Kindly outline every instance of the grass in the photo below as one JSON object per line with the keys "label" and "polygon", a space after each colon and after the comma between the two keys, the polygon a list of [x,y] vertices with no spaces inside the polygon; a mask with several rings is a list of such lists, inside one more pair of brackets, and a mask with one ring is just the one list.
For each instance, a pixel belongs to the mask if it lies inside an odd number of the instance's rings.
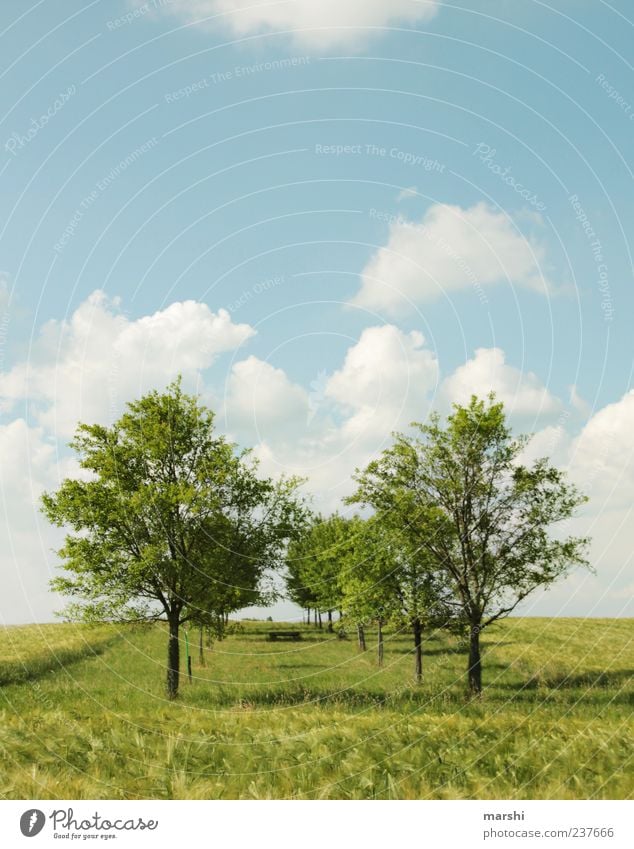
{"label": "grass", "polygon": [[368,653],[358,654],[355,643],[304,626],[302,642],[268,642],[265,631],[280,628],[270,623],[243,623],[242,630],[205,652],[206,665],[200,668],[194,644],[194,682],[182,678],[180,699],[172,704],[163,697],[166,634],[162,627],[126,628],[55,625],[4,629],[0,656],[0,778],[4,798],[185,798],[335,798],[342,799],[507,798],[630,798],[634,797],[633,732],[634,620],[511,619],[484,634],[484,694],[480,701],[465,698],[465,657],[454,637],[432,634],[425,643],[425,682],[414,683],[410,635],[388,632],[384,668],[377,669],[370,633]]}

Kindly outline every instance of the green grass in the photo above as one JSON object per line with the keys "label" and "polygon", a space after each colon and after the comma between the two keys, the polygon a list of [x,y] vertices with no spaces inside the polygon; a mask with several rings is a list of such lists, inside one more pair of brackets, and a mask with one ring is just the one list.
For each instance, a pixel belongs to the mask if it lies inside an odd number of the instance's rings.
{"label": "green grass", "polygon": [[244,629],[206,652],[206,667],[200,668],[194,644],[194,683],[182,680],[180,700],[171,704],[163,697],[166,635],[162,627],[120,629],[54,625],[4,629],[0,657],[0,780],[5,798],[340,798],[344,799],[505,798],[631,798],[634,794],[633,725],[634,620],[512,619],[484,634],[484,694],[480,701],[465,698],[465,656],[454,637],[436,634],[425,641],[425,683],[414,684],[411,640],[408,634],[388,633],[384,669],[377,669],[370,634],[368,653],[358,654],[354,640],[343,641],[305,626],[301,643],[267,642],[266,630],[280,627],[269,623],[244,623]]}

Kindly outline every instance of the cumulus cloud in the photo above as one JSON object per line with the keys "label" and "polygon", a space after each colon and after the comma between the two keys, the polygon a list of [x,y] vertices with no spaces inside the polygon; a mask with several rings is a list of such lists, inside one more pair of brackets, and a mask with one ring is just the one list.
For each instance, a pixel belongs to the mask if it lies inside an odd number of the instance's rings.
{"label": "cumulus cloud", "polygon": [[634,390],[630,390],[617,402],[607,405],[592,416],[572,445],[570,465],[571,473],[581,488],[591,494],[595,510],[623,508],[631,506],[634,501],[634,447],[632,441],[634,430]]}
{"label": "cumulus cloud", "polygon": [[234,364],[228,380],[225,404],[225,412],[227,429],[238,436],[255,437],[256,441],[266,440],[272,437],[279,438],[282,434],[287,435],[290,427],[296,434],[296,428],[305,421],[308,409],[308,395],[302,387],[292,383],[284,371],[254,356]]}
{"label": "cumulus cloud", "polygon": [[38,500],[44,490],[55,486],[66,465],[58,466],[54,445],[47,440],[42,429],[31,427],[21,417],[6,425],[0,425],[0,493],[2,500],[2,520],[0,524],[0,548],[2,554],[3,610],[10,622],[32,622],[50,618],[54,601],[48,590],[48,581],[51,576],[51,549],[60,542],[61,535],[49,526],[39,511]]}
{"label": "cumulus cloud", "polygon": [[414,418],[421,420],[427,417],[429,393],[435,388],[438,378],[438,364],[434,354],[424,346],[424,336],[418,332],[405,333],[393,325],[385,325],[364,330],[357,344],[349,349],[342,368],[332,375],[325,388],[325,395],[352,412],[343,427],[350,436],[384,440],[393,430],[407,424]]}
{"label": "cumulus cloud", "polygon": [[543,293],[548,291],[549,285],[542,273],[545,251],[543,245],[522,235],[507,216],[484,203],[468,208],[443,204],[432,205],[420,222],[410,222],[399,216],[391,221],[388,242],[374,254],[362,272],[362,285],[353,302],[369,309],[397,314],[415,305],[463,290],[470,290],[480,297],[485,287],[505,282]]}
{"label": "cumulus cloud", "polygon": [[634,595],[632,591],[632,554],[631,533],[634,497],[634,452],[631,435],[634,430],[634,391],[629,391],[620,400],[601,409],[591,416],[576,437],[563,425],[547,427],[537,434],[527,450],[525,459],[529,461],[539,456],[550,456],[556,464],[567,469],[570,477],[589,498],[589,502],[578,517],[566,524],[565,532],[591,537],[589,560],[595,572],[578,571],[566,581],[556,585],[548,593],[536,595],[523,612],[558,615],[577,615],[582,610],[588,615],[632,615],[634,611]]}
{"label": "cumulus cloud", "polygon": [[72,434],[78,421],[110,422],[119,415],[125,402],[152,388],[163,386],[179,372],[192,382],[198,379],[201,371],[209,367],[220,353],[235,349],[255,332],[247,325],[233,323],[228,312],[224,310],[214,313],[204,304],[192,301],[177,302],[153,314],[132,321],[122,314],[118,301],[97,290],[65,321],[51,321],[44,326],[29,361],[18,364],[0,378],[0,397],[6,411],[15,400],[28,399],[31,413],[39,424],[62,437]]}
{"label": "cumulus cloud", "polygon": [[245,442],[256,445],[255,453],[267,474],[291,473],[308,478],[308,490],[319,497],[318,506],[322,510],[334,509],[352,487],[351,476],[357,466],[363,466],[390,442],[392,431],[407,427],[413,418],[425,420],[438,378],[438,362],[419,332],[407,333],[392,325],[365,328],[357,342],[348,349],[340,368],[331,374],[321,373],[313,380],[309,391],[293,383],[284,371],[253,357],[235,364],[229,377],[226,401],[227,430],[241,434]]}
{"label": "cumulus cloud", "polygon": [[483,397],[494,391],[499,401],[503,402],[510,415],[521,416],[530,416],[549,415],[561,411],[562,403],[551,394],[534,373],[522,371],[506,363],[504,351],[499,348],[481,348],[476,350],[474,357],[458,368],[442,384],[442,394],[446,400],[463,404],[467,403],[472,395]]}
{"label": "cumulus cloud", "polygon": [[359,47],[386,26],[418,23],[431,19],[437,11],[437,0],[347,0],[253,0],[179,0],[175,3],[166,3],[162,8],[191,22],[196,22],[208,28],[218,28],[238,37],[267,32],[291,32],[294,42],[304,47],[322,49]]}

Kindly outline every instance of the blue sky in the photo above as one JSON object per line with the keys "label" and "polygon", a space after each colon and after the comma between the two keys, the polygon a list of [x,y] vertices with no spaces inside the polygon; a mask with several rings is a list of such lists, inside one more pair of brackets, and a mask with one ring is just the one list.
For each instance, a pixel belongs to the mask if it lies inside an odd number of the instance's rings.
{"label": "blue sky", "polygon": [[57,561],[51,551],[57,540],[36,512],[38,495],[74,468],[65,446],[77,420],[112,420],[126,400],[180,371],[217,411],[222,428],[243,444],[254,445],[266,471],[306,474],[318,507],[333,510],[349,489],[350,473],[388,443],[390,432],[470,394],[495,389],[506,402],[516,429],[535,432],[534,452],[548,451],[593,496],[578,528],[593,535],[594,576],[579,575],[526,606],[526,613],[623,616],[634,592],[627,531],[634,492],[632,362],[632,143],[634,139],[633,28],[628,3],[593,0],[438,2],[354,0],[346,4],[308,0],[247,4],[232,0],[60,3],[43,0],[27,8],[4,3],[0,11],[0,308],[0,453],[4,515],[5,622],[49,618],[57,603],[45,588]]}

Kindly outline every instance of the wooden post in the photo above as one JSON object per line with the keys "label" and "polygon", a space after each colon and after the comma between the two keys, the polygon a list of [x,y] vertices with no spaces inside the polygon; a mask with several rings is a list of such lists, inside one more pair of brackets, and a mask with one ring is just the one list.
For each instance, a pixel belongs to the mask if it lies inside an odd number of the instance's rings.
{"label": "wooden post", "polygon": [[186,630],[185,633],[186,660],[189,683],[192,684],[192,668],[191,657],[189,647],[189,642],[188,633]]}

